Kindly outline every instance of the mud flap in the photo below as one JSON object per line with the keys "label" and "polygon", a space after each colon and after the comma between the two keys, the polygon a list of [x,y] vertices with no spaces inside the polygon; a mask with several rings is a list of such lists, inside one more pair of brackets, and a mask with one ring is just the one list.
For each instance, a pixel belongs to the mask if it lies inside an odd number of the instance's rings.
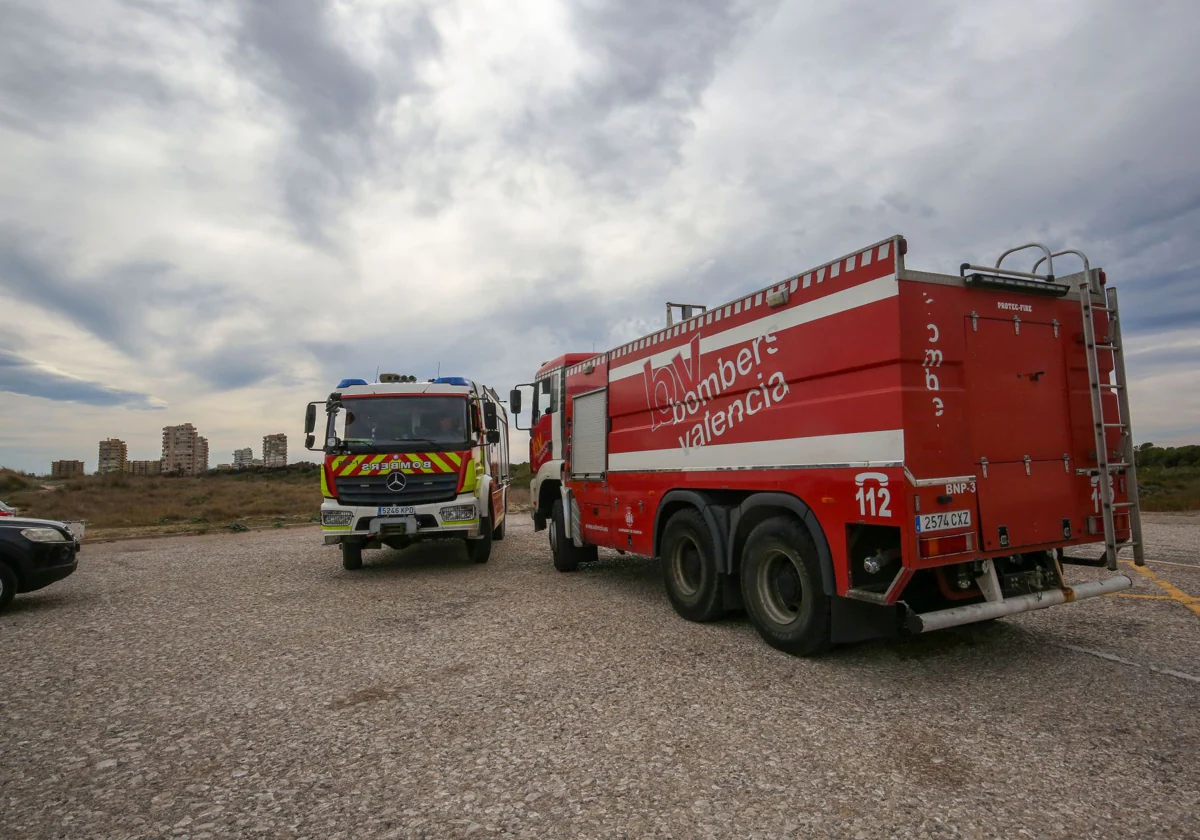
{"label": "mud flap", "polygon": [[870,639],[893,638],[900,635],[903,622],[903,609],[895,605],[880,605],[867,602],[838,596],[833,596],[831,604],[831,639],[834,644],[857,642]]}

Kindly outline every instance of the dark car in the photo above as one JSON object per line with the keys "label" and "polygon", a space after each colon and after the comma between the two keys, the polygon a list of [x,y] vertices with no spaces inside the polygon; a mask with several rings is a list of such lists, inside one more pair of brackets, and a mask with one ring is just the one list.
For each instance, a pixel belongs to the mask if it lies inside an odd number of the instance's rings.
{"label": "dark car", "polygon": [[54,521],[5,516],[0,518],[0,609],[6,607],[16,594],[38,590],[66,577],[75,571],[80,547],[78,540],[66,524]]}

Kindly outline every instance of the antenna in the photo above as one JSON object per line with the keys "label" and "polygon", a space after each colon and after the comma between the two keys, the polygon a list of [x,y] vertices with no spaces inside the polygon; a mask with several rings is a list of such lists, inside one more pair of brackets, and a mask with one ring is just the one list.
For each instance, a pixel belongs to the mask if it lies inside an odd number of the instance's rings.
{"label": "antenna", "polygon": [[437,377],[440,378],[440,361],[438,362],[437,371]]}
{"label": "antenna", "polygon": [[380,382],[379,381],[379,367],[377,364],[376,379],[376,383]]}

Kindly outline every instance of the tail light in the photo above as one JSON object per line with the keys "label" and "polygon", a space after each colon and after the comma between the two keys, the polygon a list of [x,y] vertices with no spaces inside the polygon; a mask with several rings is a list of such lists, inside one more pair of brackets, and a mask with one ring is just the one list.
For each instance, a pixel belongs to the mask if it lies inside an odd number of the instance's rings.
{"label": "tail light", "polygon": [[965,533],[956,535],[919,538],[918,543],[919,554],[923,558],[932,558],[964,553],[975,550],[975,533]]}

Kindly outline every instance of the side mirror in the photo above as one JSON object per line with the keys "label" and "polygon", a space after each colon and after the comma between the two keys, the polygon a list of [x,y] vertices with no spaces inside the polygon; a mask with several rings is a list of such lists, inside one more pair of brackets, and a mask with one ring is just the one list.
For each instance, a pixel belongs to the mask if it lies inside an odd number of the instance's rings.
{"label": "side mirror", "polygon": [[486,439],[489,444],[495,444],[499,443],[501,439],[500,431],[492,429],[487,431],[486,435]]}
{"label": "side mirror", "polygon": [[307,434],[305,440],[305,448],[309,450],[314,450],[315,438],[313,434]]}
{"label": "side mirror", "polygon": [[485,428],[490,432],[497,429],[497,408],[495,403],[488,401],[483,401],[483,411]]}
{"label": "side mirror", "polygon": [[522,392],[518,389],[514,389],[510,391],[509,404],[511,413],[515,415],[520,414],[522,405]]}
{"label": "side mirror", "polygon": [[314,430],[316,419],[316,403],[310,403],[307,407],[305,417],[305,423],[304,430],[307,435],[311,435]]}

